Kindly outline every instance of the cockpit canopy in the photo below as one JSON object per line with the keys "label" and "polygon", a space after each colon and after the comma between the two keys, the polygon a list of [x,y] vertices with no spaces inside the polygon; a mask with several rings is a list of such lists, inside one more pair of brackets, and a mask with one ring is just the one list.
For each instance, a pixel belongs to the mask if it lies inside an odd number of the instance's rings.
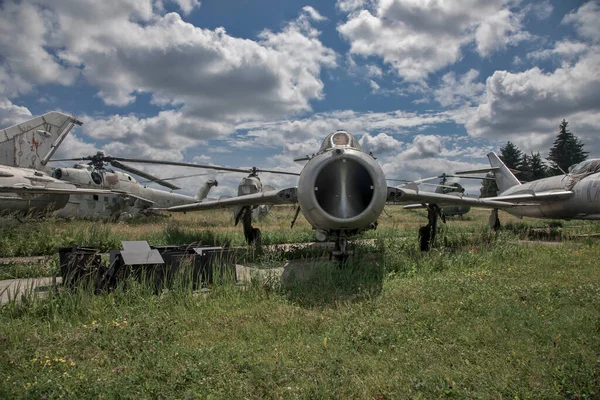
{"label": "cockpit canopy", "polygon": [[320,153],[330,150],[335,147],[340,146],[353,148],[362,151],[362,149],[359,143],[353,135],[343,130],[339,130],[332,133],[327,136],[322,143],[319,152]]}
{"label": "cockpit canopy", "polygon": [[574,165],[569,168],[569,175],[587,175],[595,173],[600,172],[600,159],[590,159]]}

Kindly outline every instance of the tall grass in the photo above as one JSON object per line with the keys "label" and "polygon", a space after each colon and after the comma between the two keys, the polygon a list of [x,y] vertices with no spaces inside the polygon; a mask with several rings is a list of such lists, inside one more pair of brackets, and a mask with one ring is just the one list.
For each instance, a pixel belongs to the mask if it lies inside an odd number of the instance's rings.
{"label": "tall grass", "polygon": [[[600,392],[597,345],[600,341],[600,272],[597,267],[600,252],[597,243],[567,242],[557,247],[520,247],[484,230],[478,235],[447,237],[447,243],[428,253],[416,251],[416,238],[386,237],[355,246],[355,256],[345,265],[324,260],[301,259],[287,264],[286,278],[277,285],[256,281],[241,288],[228,279],[213,285],[209,294],[197,292],[184,272],[173,280],[172,286],[156,291],[152,274],[139,281],[122,282],[114,291],[94,295],[90,287],[51,292],[47,298],[28,297],[0,307],[0,398],[95,398],[99,397],[212,398],[596,398]],[[278,252],[265,252],[261,260],[276,267],[283,260]]]}

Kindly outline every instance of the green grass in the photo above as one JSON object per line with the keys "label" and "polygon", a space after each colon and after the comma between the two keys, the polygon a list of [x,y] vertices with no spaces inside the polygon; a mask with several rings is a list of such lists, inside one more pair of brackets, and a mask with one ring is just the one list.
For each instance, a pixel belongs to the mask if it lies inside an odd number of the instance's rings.
{"label": "green grass", "polygon": [[[126,292],[122,287],[111,293],[95,296],[85,291],[51,293],[47,299],[28,298],[23,302],[12,302],[0,308],[0,398],[252,398],[425,398],[525,398],[588,399],[600,397],[600,247],[596,241],[566,241],[558,246],[516,246],[506,239],[510,233],[492,234],[483,228],[472,227],[446,236],[446,245],[426,254],[415,251],[417,239],[383,235],[373,244],[359,245],[354,261],[345,266],[316,261],[302,278],[292,273],[282,285],[251,284],[243,289],[228,282],[213,287],[209,295],[193,295],[186,284],[155,296],[146,285],[131,283]],[[268,253],[262,261],[276,265],[282,259]]]}

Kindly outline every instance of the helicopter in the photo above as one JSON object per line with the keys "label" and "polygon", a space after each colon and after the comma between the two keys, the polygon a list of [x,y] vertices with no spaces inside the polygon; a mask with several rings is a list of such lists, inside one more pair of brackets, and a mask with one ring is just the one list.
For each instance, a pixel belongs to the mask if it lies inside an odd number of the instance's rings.
{"label": "helicopter", "polygon": [[[413,182],[420,183],[424,183],[431,180],[440,179],[439,183],[433,185],[436,187],[435,192],[438,193],[454,195],[464,195],[465,191],[464,187],[457,182],[448,182],[448,178],[477,179],[477,180],[488,179],[494,179],[460,175],[452,175],[444,173],[438,176],[421,179]],[[470,211],[471,207],[467,205],[448,205],[441,207],[440,211],[445,217],[462,216]],[[422,204],[412,204],[403,206],[406,209],[413,209],[426,208],[426,205]]]}
{"label": "helicopter", "polygon": [[[49,160],[54,162],[75,161],[88,161],[88,163],[79,163],[71,167],[58,167],[53,170],[51,176],[56,179],[74,184],[79,187],[104,189],[120,194],[111,194],[88,196],[73,195],[66,206],[57,212],[57,216],[66,217],[105,218],[129,218],[141,213],[153,213],[156,207],[168,207],[200,202],[206,198],[211,188],[218,186],[218,180],[210,179],[200,186],[195,196],[189,196],[158,189],[151,188],[137,181],[131,173],[173,190],[181,189],[169,181],[184,177],[178,177],[162,179],[154,176],[149,173],[127,165],[99,151],[95,155],[77,158],[54,160]],[[130,174],[109,168],[108,165],[130,172]]]}
{"label": "helicopter", "polygon": [[109,190],[101,189],[83,189],[54,178],[47,173],[47,163],[64,140],[74,126],[83,124],[73,116],[59,112],[53,111],[9,127],[0,131],[0,214],[11,217],[46,215],[56,210],[63,209],[67,204],[71,195],[93,196],[114,194]]}

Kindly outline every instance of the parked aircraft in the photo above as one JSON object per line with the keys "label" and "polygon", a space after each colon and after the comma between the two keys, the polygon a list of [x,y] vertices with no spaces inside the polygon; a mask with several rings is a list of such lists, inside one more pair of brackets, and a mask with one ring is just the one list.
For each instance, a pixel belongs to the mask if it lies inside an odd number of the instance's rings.
{"label": "parked aircraft", "polygon": [[[333,255],[340,258],[346,257],[348,239],[364,231],[376,228],[378,219],[388,200],[397,201],[427,203],[429,220],[428,227],[422,232],[423,240],[430,243],[439,214],[439,204],[457,204],[489,208],[514,207],[512,203],[490,199],[481,199],[437,193],[419,191],[417,184],[413,182],[401,187],[388,187],[385,176],[382,169],[373,156],[363,151],[355,137],[346,131],[336,131],[327,136],[316,154],[302,159],[308,161],[300,173],[297,187],[275,190],[258,191],[233,197],[186,205],[170,207],[165,210],[176,212],[183,212],[228,207],[241,207],[249,212],[260,205],[293,204],[298,203],[297,215],[301,210],[305,217],[315,230],[317,240],[324,241],[331,237],[335,239],[336,247]],[[120,159],[121,161],[157,163],[201,168],[243,171],[238,169],[189,163]],[[244,228],[254,229],[253,234],[245,236],[249,242],[258,238],[259,230],[245,224]],[[266,172],[296,175],[295,173],[270,170]],[[251,175],[261,171],[253,167]]]}
{"label": "parked aircraft", "polygon": [[[435,179],[440,179],[439,184],[435,185],[435,193],[440,193],[454,195],[464,195],[465,189],[458,182],[448,182],[447,179],[456,176],[452,175],[448,175],[444,173],[442,175],[430,178],[421,179],[415,182],[424,182]],[[469,212],[471,207],[464,205],[448,205],[441,208],[441,212],[445,217],[456,216],[461,216]],[[405,209],[413,209],[426,208],[427,204],[412,204],[404,206]],[[463,177],[466,178],[473,178],[471,177]],[[481,177],[476,179],[482,179]]]}
{"label": "parked aircraft", "polygon": [[[569,173],[524,183],[520,182],[493,151],[487,155],[491,168],[482,169],[473,171],[459,171],[456,175],[493,172],[500,194],[492,199],[499,201],[513,203],[512,207],[506,208],[507,213],[520,217],[526,216],[535,218],[562,219],[600,220],[600,159],[592,159],[584,161],[571,167]],[[498,207],[492,211],[489,224],[493,227],[498,226],[498,209],[504,209],[504,207]]]}
{"label": "parked aircraft", "polygon": [[0,215],[11,215],[38,214],[60,209],[66,205],[70,194],[74,193],[91,195],[111,192],[104,190],[78,190],[75,186],[50,177],[43,171],[48,161],[74,126],[83,124],[74,117],[58,112],[50,112],[43,115],[5,129],[0,131]]}
{"label": "parked aircraft", "polygon": [[[198,190],[195,196],[189,196],[152,188],[138,182],[132,175],[119,171],[107,168],[107,164],[122,169],[171,189],[181,189],[168,181],[174,178],[164,180],[106,156],[101,151],[92,156],[72,159],[54,160],[50,161],[89,161],[89,164],[77,164],[73,167],[66,167],[55,168],[52,172],[52,177],[84,188],[103,189],[118,193],[105,195],[89,196],[71,196],[67,205],[56,214],[62,217],[107,218],[119,216],[134,216],[141,212],[150,212],[151,208],[162,208],[199,202],[205,199],[212,187],[218,186],[218,182],[213,179],[207,180]],[[121,194],[126,193],[130,196],[125,196]]]}
{"label": "parked aircraft", "polygon": [[[13,216],[24,215],[44,215],[58,210],[58,215],[62,217],[98,217],[102,218],[135,215],[140,211],[155,207],[166,207],[198,202],[205,199],[211,187],[218,185],[215,180],[209,180],[200,188],[196,196],[186,196],[141,186],[131,175],[86,165],[80,165],[73,168],[59,168],[52,171],[47,165],[53,155],[73,127],[83,123],[72,116],[58,112],[51,112],[0,131],[0,214]],[[129,167],[130,171],[174,189],[178,187],[144,172]],[[129,168],[123,164],[122,168]]]}

